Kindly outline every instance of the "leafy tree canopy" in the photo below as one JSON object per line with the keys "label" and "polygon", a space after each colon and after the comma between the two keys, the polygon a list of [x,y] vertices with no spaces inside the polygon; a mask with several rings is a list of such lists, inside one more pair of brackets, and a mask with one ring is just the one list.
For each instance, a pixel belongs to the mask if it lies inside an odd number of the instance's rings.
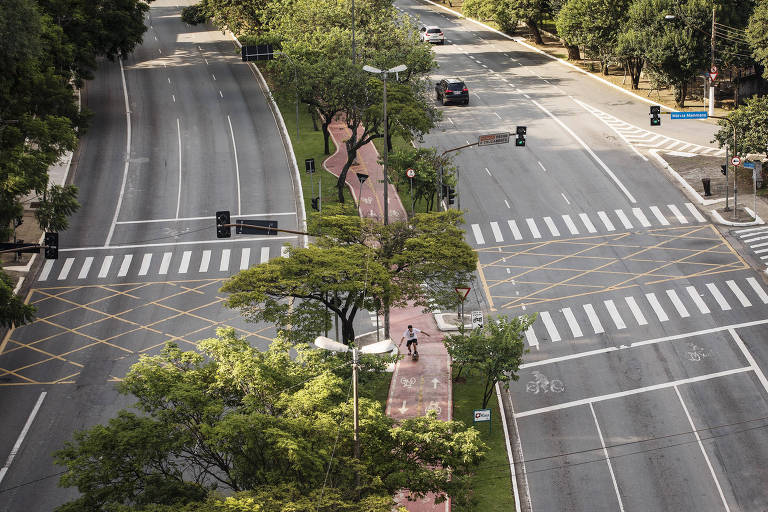
{"label": "leafy tree canopy", "polygon": [[[736,127],[737,134],[738,154],[743,155],[750,153],[765,154],[768,158],[768,96],[747,98],[745,103],[729,114],[728,117]],[[730,124],[724,120],[719,120],[718,124],[722,127],[715,135],[713,142],[717,141],[720,147],[728,146],[730,154],[734,154],[733,141],[733,130]]]}
{"label": "leafy tree canopy", "polygon": [[577,45],[585,49],[589,57],[600,59],[605,73],[609,60],[616,55],[617,38],[622,31],[622,26],[627,16],[627,9],[630,2],[626,0],[607,2],[603,0],[570,0],[563,5],[556,18],[556,24],[558,33],[567,43]]}
{"label": "leafy tree canopy", "polygon": [[768,0],[762,0],[757,4],[751,17],[747,28],[747,38],[752,49],[754,58],[760,63],[763,68],[763,77],[768,79],[768,30],[765,29],[768,27]]}

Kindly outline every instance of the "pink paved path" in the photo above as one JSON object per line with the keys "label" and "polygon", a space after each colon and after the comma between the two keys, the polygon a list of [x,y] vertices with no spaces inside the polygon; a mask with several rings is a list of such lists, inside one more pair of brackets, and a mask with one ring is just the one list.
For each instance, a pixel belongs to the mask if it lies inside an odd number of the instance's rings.
{"label": "pink paved path", "polygon": [[[452,416],[452,385],[450,375],[450,360],[442,341],[442,334],[438,330],[431,314],[423,314],[420,307],[410,307],[390,311],[391,338],[397,343],[409,324],[429,333],[431,337],[421,335],[419,339],[419,360],[414,362],[408,356],[396,364],[390,387],[386,414],[395,419],[411,418],[426,414],[427,410],[436,410],[440,419],[449,421]],[[374,145],[370,143],[357,151],[357,164],[351,167],[346,178],[362,216],[383,221],[383,168],[379,161],[379,156]],[[347,157],[344,141],[351,133],[343,122],[334,119],[329,128],[337,148],[336,153],[324,161],[323,166],[338,177]],[[401,491],[394,499],[411,512],[449,512],[450,502],[435,505],[433,496],[411,502],[407,499],[408,491]],[[389,221],[407,220],[407,214],[394,186],[389,184]],[[359,172],[370,175],[362,187],[362,201],[357,200],[361,188],[355,172]],[[401,352],[407,351],[403,345]]]}

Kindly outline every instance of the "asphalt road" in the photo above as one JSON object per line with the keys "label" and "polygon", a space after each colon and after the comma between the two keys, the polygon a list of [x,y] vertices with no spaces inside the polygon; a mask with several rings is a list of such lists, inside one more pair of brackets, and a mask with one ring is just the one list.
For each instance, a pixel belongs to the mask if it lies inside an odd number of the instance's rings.
{"label": "asphalt road", "polygon": [[[476,248],[480,261],[475,288],[484,289],[486,313],[514,315],[538,313],[535,325],[526,333],[527,361],[509,392],[513,414],[510,430],[517,456],[516,473],[523,510],[555,511],[640,510],[654,511],[767,510],[768,412],[767,352],[762,341],[768,338],[768,285],[722,237],[706,216],[654,162],[653,151],[664,150],[713,155],[723,154],[710,144],[715,125],[699,121],[662,121],[662,127],[649,127],[647,102],[634,98],[519,44],[424,2],[400,0],[397,7],[429,24],[443,28],[447,43],[435,47],[439,66],[432,78],[460,77],[471,91],[469,106],[441,106],[443,122],[425,138],[425,145],[448,149],[475,142],[481,133],[514,132],[517,125],[527,126],[527,145],[522,149],[510,144],[470,148],[455,155],[461,171],[457,189],[461,208],[466,210],[467,241]],[[508,483],[500,467],[500,485]]]}

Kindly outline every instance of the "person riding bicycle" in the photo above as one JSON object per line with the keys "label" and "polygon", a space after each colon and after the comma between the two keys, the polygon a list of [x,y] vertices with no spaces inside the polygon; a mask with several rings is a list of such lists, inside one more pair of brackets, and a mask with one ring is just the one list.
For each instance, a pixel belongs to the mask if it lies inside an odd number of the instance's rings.
{"label": "person riding bicycle", "polygon": [[408,325],[406,330],[400,340],[400,346],[405,339],[406,341],[406,346],[409,354],[411,354],[411,345],[414,345],[414,352],[418,353],[417,347],[418,343],[417,336],[418,334],[423,332],[426,336],[432,337],[429,333],[413,327],[412,325]]}

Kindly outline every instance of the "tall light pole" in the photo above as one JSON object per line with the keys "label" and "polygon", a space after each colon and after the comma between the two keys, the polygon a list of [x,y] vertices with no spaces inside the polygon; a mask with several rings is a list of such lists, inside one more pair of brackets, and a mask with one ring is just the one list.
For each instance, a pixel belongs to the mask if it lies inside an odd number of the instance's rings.
{"label": "tall light pole", "polygon": [[354,457],[357,461],[360,456],[360,451],[358,431],[359,431],[358,410],[358,359],[359,353],[368,354],[381,354],[393,352],[397,348],[390,338],[383,341],[364,346],[359,349],[333,340],[324,336],[319,336],[315,339],[314,343],[318,348],[341,353],[352,351],[353,387],[353,415]]}
{"label": "tall light pole", "polygon": [[[714,70],[716,65],[715,60],[715,8],[714,6],[712,12],[711,55],[710,73]],[[715,100],[715,80],[709,75],[710,85],[709,91],[708,116],[714,116]]]}
{"label": "tall light pole", "polygon": [[386,70],[382,70],[368,65],[363,66],[363,70],[372,73],[381,75],[383,80],[383,116],[384,138],[385,145],[384,149],[383,160],[384,188],[384,225],[388,225],[388,154],[387,137],[388,133],[387,118],[387,78],[390,73],[398,73],[406,70],[407,66],[402,64]]}

